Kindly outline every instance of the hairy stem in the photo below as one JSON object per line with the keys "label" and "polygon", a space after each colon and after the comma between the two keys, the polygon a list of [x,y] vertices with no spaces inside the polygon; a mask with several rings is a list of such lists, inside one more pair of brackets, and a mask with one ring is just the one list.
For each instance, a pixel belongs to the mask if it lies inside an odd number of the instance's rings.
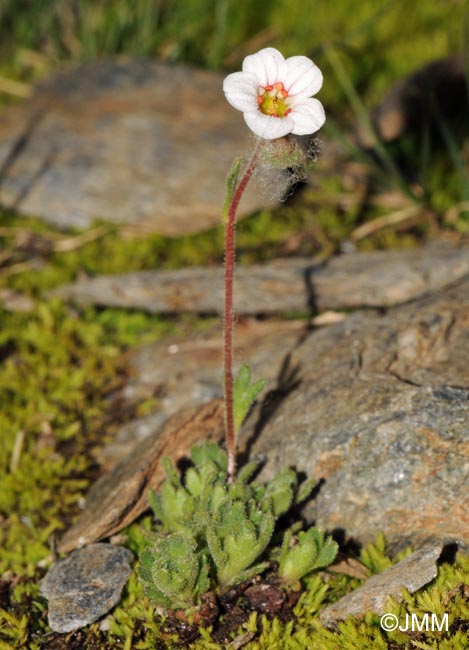
{"label": "hairy stem", "polygon": [[234,481],[236,473],[236,433],[234,428],[233,405],[233,372],[232,368],[233,354],[233,325],[234,321],[233,302],[233,287],[235,256],[235,235],[236,213],[240,200],[255,170],[261,145],[260,140],[248,165],[231,198],[228,209],[225,233],[225,302],[223,322],[224,326],[224,377],[225,399],[225,425],[226,443],[228,458],[228,474],[230,482]]}

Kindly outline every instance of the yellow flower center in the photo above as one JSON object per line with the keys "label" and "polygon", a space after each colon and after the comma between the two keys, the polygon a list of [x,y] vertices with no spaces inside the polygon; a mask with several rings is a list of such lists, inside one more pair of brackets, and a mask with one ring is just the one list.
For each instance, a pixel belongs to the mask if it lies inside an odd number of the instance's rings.
{"label": "yellow flower center", "polygon": [[278,82],[273,85],[269,85],[265,87],[260,87],[257,99],[259,110],[264,114],[275,117],[284,117],[292,111],[287,102],[285,101],[288,96],[288,93],[281,82]]}

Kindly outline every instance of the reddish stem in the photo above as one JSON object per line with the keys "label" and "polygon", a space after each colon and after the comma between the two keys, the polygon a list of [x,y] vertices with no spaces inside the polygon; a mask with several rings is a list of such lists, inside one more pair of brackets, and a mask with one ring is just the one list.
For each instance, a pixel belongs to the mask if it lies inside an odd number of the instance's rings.
{"label": "reddish stem", "polygon": [[224,366],[226,443],[228,458],[228,474],[230,483],[234,481],[236,473],[236,433],[234,429],[233,404],[233,373],[232,369],[233,351],[233,323],[234,319],[233,308],[233,287],[235,256],[235,234],[236,212],[241,198],[255,170],[259,151],[261,144],[259,143],[248,166],[234,192],[229,206],[225,234],[225,298],[224,321]]}

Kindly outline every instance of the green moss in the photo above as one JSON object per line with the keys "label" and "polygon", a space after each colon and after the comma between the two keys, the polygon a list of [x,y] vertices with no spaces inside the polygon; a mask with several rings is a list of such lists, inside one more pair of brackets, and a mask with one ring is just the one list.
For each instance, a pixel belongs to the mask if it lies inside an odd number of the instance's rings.
{"label": "green moss", "polygon": [[[463,589],[469,577],[469,557],[459,553],[454,564],[441,564],[437,578],[414,595],[404,594],[404,600],[400,604],[390,600],[388,608],[404,625],[406,613],[416,615],[420,619],[427,613],[434,613],[439,617],[448,612],[449,631],[420,632],[416,634],[398,632],[386,633],[380,628],[378,615],[368,614],[363,622],[352,618],[340,623],[336,631],[328,630],[320,624],[318,616],[321,609],[358,586],[361,581],[346,575],[336,574],[311,575],[305,582],[305,590],[293,611],[293,618],[286,623],[253,615],[233,637],[251,632],[252,638],[244,647],[248,650],[301,650],[308,648],[323,650],[370,648],[405,648],[416,647],[426,649],[464,650],[467,637],[468,604]],[[164,629],[164,620],[157,617],[154,608],[143,595],[141,586],[134,573],[124,590],[122,599],[109,618],[109,630],[104,632],[95,624],[69,638],[71,644],[80,635],[84,647],[93,647],[92,640],[100,639],[100,648],[151,650],[181,647],[176,637]],[[9,608],[0,610],[0,649],[21,648],[44,648],[46,640],[45,601],[40,595],[36,576],[21,581],[13,588]],[[410,551],[406,551],[393,560],[388,557],[382,535],[374,545],[370,545],[360,554],[360,560],[375,572],[383,570]],[[144,542],[143,530],[151,529],[151,518],[147,517],[127,530],[127,545],[137,554]],[[215,642],[210,628],[200,630],[201,636],[188,646],[191,650],[222,650],[226,645]]]}
{"label": "green moss", "polygon": [[8,525],[0,527],[1,546],[0,572],[10,569],[21,575],[31,573],[36,562],[48,553],[47,543],[51,534],[63,525],[62,518],[79,497],[87,482],[84,476],[91,460],[82,453],[91,444],[85,433],[97,429],[102,422],[104,385],[109,390],[115,382],[117,349],[103,344],[102,329],[95,325],[85,326],[57,303],[42,303],[33,314],[22,315],[0,312],[2,323],[1,343],[6,356],[0,370],[0,427],[2,431],[2,444],[0,448],[0,512]]}

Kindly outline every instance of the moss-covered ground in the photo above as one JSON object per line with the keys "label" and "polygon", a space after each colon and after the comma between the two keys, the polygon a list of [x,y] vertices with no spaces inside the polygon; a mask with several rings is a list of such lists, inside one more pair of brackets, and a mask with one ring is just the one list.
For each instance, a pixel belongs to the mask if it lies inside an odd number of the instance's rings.
{"label": "moss-covered ground", "polygon": [[[88,230],[88,243],[76,232],[63,233],[23,215],[0,212],[0,649],[141,649],[177,647],[177,641],[164,634],[134,575],[105,627],[96,624],[69,636],[54,635],[47,626],[46,603],[39,593],[39,581],[50,563],[55,540],[71,521],[90,482],[99,474],[92,451],[109,440],[120,423],[148,410],[152,403],[122,405],[117,398],[127,373],[121,353],[135,344],[206,325],[196,317],[165,318],[132,311],[75,307],[47,298],[47,290],[83,275],[217,263],[223,259],[221,227],[194,236],[169,239],[156,235],[130,237],[103,223]],[[329,109],[327,137],[347,138],[347,132],[399,77],[431,59],[464,49],[464,20],[468,24],[466,0],[406,2],[279,0],[263,3],[252,0],[73,0],[33,2],[6,0],[0,4],[0,102],[9,103],[29,94],[29,83],[50,73],[64,62],[75,62],[118,53],[155,56],[162,60],[185,61],[217,69],[234,70],[246,54],[271,44],[289,55],[300,53],[312,55],[324,71],[326,82],[321,98]],[[403,617],[405,612],[449,614],[449,632],[384,633],[373,614],[361,622],[350,620],[333,633],[320,626],[317,610],[360,584],[356,577],[327,573],[309,578],[290,623],[252,618],[242,631],[248,650],[394,648],[458,650],[468,647],[467,636],[469,562],[459,554],[455,562],[441,564],[437,579],[414,596],[405,595],[403,604],[390,604],[389,611]],[[397,178],[381,173],[379,164],[367,163],[376,196],[391,190],[405,196],[412,193],[416,176],[423,191],[412,199],[423,206],[415,218],[394,227],[377,227],[356,244],[363,249],[411,246],[436,235],[459,239],[467,230],[463,202],[469,199],[467,172],[468,144],[444,127],[438,145],[410,136],[385,150],[385,155],[404,163]],[[391,209],[379,202],[366,202],[338,175],[327,174],[315,188],[309,187],[275,210],[256,214],[240,223],[238,242],[240,264],[287,254],[329,255],[340,248],[358,226],[389,214]],[[381,537],[375,546],[362,550],[359,559],[374,573],[391,564]],[[149,526],[148,517],[129,528],[126,543],[135,551],[141,543],[140,526]],[[191,648],[219,650],[207,629]],[[352,101],[351,90],[360,98],[361,105]],[[412,184],[404,170],[413,169]]]}

